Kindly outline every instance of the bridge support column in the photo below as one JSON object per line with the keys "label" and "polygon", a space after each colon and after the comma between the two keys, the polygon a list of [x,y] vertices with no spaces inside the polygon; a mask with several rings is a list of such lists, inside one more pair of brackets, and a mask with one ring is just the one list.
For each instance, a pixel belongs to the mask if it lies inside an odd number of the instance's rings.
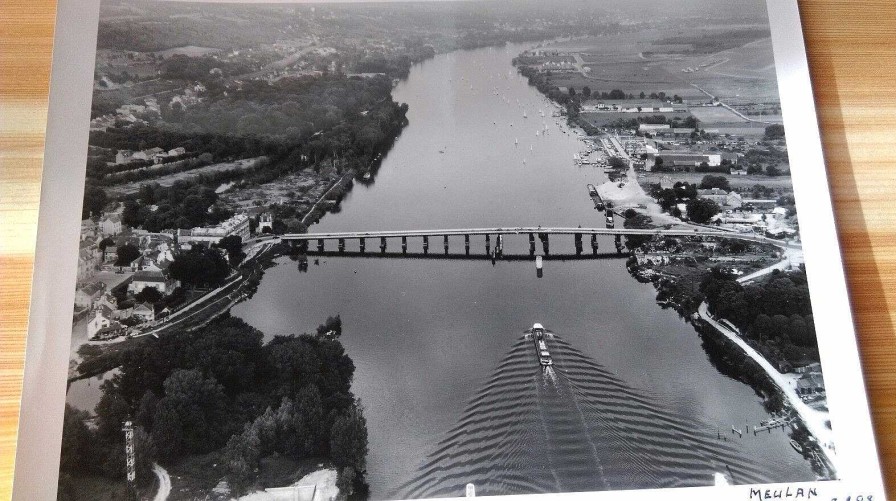
{"label": "bridge support column", "polygon": [[449,239],[448,235],[444,235],[443,239],[444,243],[444,250],[445,254],[448,254],[449,250]]}
{"label": "bridge support column", "polygon": [[595,255],[597,253],[598,247],[597,234],[591,234],[591,243],[592,251]]}
{"label": "bridge support column", "polygon": [[465,252],[468,256],[470,252],[470,235],[465,233],[464,237],[465,243]]}
{"label": "bridge support column", "polygon": [[621,235],[616,235],[615,238],[615,245],[616,249],[619,254],[623,253],[624,247],[622,243],[622,240]]}
{"label": "bridge support column", "polygon": [[486,248],[486,252],[487,254],[490,253],[490,235],[486,233],[485,238]]}
{"label": "bridge support column", "polygon": [[496,246],[495,250],[497,256],[502,256],[503,254],[503,235],[499,234],[496,238]]}
{"label": "bridge support column", "polygon": [[546,233],[541,233],[540,232],[539,237],[542,242],[543,246],[543,250],[546,255],[549,254],[549,235]]}
{"label": "bridge support column", "polygon": [[580,233],[575,233],[574,235],[575,249],[577,255],[582,253],[582,234]]}
{"label": "bridge support column", "polygon": [[381,237],[380,242],[380,250],[383,254],[386,250],[387,248],[387,240],[385,237]]}
{"label": "bridge support column", "polygon": [[407,246],[408,246],[407,242],[407,238],[406,236],[402,236],[401,238],[402,246],[402,252],[405,253],[407,252]]}
{"label": "bridge support column", "polygon": [[362,253],[366,252],[366,239],[364,238],[360,238],[359,240],[359,244],[360,252]]}
{"label": "bridge support column", "polygon": [[324,239],[319,239],[318,238],[317,245],[318,252],[323,252],[324,250],[325,243]]}
{"label": "bridge support column", "polygon": [[533,233],[529,233],[529,249],[530,255],[534,255],[536,249],[535,246],[535,237]]}
{"label": "bridge support column", "polygon": [[345,239],[343,238],[339,238],[338,241],[338,248],[340,252],[344,252],[345,250]]}
{"label": "bridge support column", "polygon": [[423,236],[423,249],[424,253],[428,253],[429,247],[429,237],[427,236]]}

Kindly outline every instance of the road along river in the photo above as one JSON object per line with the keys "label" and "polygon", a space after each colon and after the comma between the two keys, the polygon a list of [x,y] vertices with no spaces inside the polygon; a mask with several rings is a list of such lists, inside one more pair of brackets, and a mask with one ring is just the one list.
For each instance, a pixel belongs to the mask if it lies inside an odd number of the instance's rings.
{"label": "road along river", "polygon": [[[736,482],[814,480],[809,464],[791,448],[784,431],[740,438],[730,432],[769,418],[759,398],[748,386],[722,374],[710,361],[698,334],[673,311],[659,308],[652,285],[635,282],[625,270],[625,259],[545,261],[544,277],[538,278],[532,261],[385,259],[328,256],[313,258],[306,272],[286,257],[267,271],[255,296],[231,310],[269,336],[310,331],[330,315],[341,314],[344,325],[342,340],[357,367],[353,388],[364,406],[369,430],[368,480],[375,500],[395,495],[461,494],[467,481],[488,481],[478,473],[491,470],[497,480],[486,489],[489,493],[644,487],[659,485],[701,485],[713,482],[708,472],[719,468]],[[394,92],[396,101],[409,103],[409,123],[369,185],[356,184],[338,213],[328,214],[310,232],[524,226],[595,227],[603,224],[603,215],[594,209],[585,186],[606,181],[601,171],[572,163],[584,144],[552,114],[554,107],[513,70],[511,60],[523,46],[446,53],[416,66]],[[541,379],[533,354],[528,358],[520,336],[536,321],[559,335],[555,383]],[[515,406],[522,422],[543,423],[543,427],[515,426],[487,435],[495,448],[511,455],[496,458],[447,441],[459,431],[501,426],[503,406]],[[545,460],[540,448],[513,446],[529,440],[534,433],[561,466],[582,457],[582,471],[558,468],[560,477],[524,480],[528,466]],[[572,236],[551,239],[551,253],[574,253]],[[509,237],[504,252],[529,253],[526,237]],[[520,397],[500,404],[488,392],[501,390]],[[459,473],[435,485],[427,478],[449,470]],[[600,237],[601,254],[614,248],[612,237]],[[483,237],[473,237],[472,251],[484,252]],[[409,252],[420,252],[420,239],[413,239]],[[441,253],[441,241],[435,240],[434,258]],[[628,468],[646,475],[624,475]]]}

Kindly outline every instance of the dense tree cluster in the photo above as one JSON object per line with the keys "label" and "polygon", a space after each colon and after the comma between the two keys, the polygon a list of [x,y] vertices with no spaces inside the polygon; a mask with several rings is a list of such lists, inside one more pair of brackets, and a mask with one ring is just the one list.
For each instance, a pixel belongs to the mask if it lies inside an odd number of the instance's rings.
{"label": "dense tree cluster", "polygon": [[230,266],[222,254],[217,248],[210,248],[204,245],[194,244],[189,250],[179,252],[169,267],[171,277],[180,281],[184,286],[189,287],[213,288],[223,284],[230,271]]}
{"label": "dense tree cluster", "polygon": [[705,277],[700,287],[705,296],[711,313],[732,322],[746,337],[757,341],[776,358],[786,360],[791,363],[804,363],[808,361],[817,361],[817,342],[808,286],[804,269],[788,273],[775,272],[763,283],[742,285],[719,269],[713,269],[712,273]]}
{"label": "dense tree cluster", "polygon": [[122,215],[123,224],[133,227],[141,227],[149,231],[156,232],[168,229],[182,229],[220,223],[234,214],[217,206],[217,195],[212,188],[200,185],[195,185],[183,180],[175,182],[170,188],[154,184],[142,185],[136,198],[125,200]]}
{"label": "dense tree cluster", "polygon": [[[85,426],[86,414],[67,408],[64,432],[62,470],[65,474],[92,474],[121,479],[124,467],[122,423],[131,419],[139,429],[137,455],[142,471],[137,477],[143,481],[151,479],[148,467],[154,460],[169,465],[186,456],[217,451],[232,486],[239,490],[251,487],[259,460],[275,453],[297,458],[328,458],[340,469],[350,468],[352,477],[363,477],[367,447],[366,423],[360,406],[350,391],[354,365],[335,336],[316,335],[280,336],[263,345],[262,333],[235,318],[226,318],[197,331],[162,337],[157,343],[141,345],[124,353],[119,373],[103,385],[103,396],[96,409],[96,430]],[[319,328],[329,332],[336,319]]]}
{"label": "dense tree cluster", "polygon": [[677,217],[682,216],[676,205],[680,203],[685,203],[697,197],[697,189],[696,185],[685,182],[676,182],[672,188],[662,188],[659,183],[653,183],[648,187],[648,191],[651,196],[656,199],[663,210]]}
{"label": "dense tree cluster", "polygon": [[764,137],[768,140],[772,140],[783,139],[785,136],[785,130],[783,125],[779,124],[775,124],[769,126],[765,128],[765,133]]}
{"label": "dense tree cluster", "polygon": [[703,224],[708,223],[714,216],[720,212],[720,208],[718,204],[712,200],[706,199],[696,198],[688,201],[686,204],[687,218],[696,223]]}
{"label": "dense tree cluster", "polygon": [[706,175],[702,179],[699,186],[700,189],[711,189],[716,188],[727,191],[731,190],[730,183],[727,177],[723,176]]}

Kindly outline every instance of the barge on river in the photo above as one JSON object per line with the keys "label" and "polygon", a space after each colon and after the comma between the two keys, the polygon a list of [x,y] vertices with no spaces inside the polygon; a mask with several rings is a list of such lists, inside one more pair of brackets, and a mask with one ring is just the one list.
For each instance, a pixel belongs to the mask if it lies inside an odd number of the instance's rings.
{"label": "barge on river", "polygon": [[593,201],[596,210],[604,211],[606,207],[601,197],[598,192],[597,188],[592,184],[588,184],[587,187],[589,194]]}
{"label": "barge on river", "polygon": [[545,342],[545,329],[541,324],[535,323],[532,329],[533,339],[537,356],[541,366],[546,367],[553,365],[551,356]]}

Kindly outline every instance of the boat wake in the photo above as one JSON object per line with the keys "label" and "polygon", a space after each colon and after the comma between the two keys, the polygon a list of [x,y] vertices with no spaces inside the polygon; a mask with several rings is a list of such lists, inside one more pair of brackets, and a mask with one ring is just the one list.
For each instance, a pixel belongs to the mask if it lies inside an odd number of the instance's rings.
{"label": "boat wake", "polygon": [[553,366],[541,366],[529,333],[519,339],[467,405],[458,423],[444,435],[412,478],[393,493],[395,498],[463,496],[466,484],[474,483],[478,495],[516,494],[716,485],[721,470],[729,472],[733,484],[769,482],[761,467],[742,458],[727,442],[719,442],[714,429],[691,418],[674,414],[623,383],[620,379],[555,335],[544,335],[553,360]]}

